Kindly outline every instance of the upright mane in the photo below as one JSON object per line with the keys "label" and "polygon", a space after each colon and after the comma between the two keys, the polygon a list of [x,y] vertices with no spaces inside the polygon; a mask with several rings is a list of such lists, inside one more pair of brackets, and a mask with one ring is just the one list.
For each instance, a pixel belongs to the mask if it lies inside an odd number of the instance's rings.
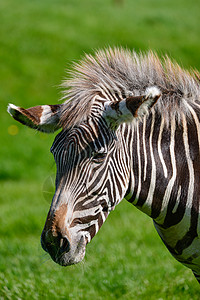
{"label": "upright mane", "polygon": [[61,113],[61,123],[64,128],[73,126],[85,120],[90,114],[91,108],[95,101],[95,96],[107,95],[107,100],[114,101],[113,99],[121,100],[131,93],[137,96],[143,94],[147,87],[156,86],[161,90],[162,96],[156,105],[157,112],[164,113],[167,120],[173,113],[178,119],[181,111],[188,115],[188,111],[184,100],[194,103],[200,99],[200,74],[192,69],[190,72],[183,69],[176,63],[173,62],[166,56],[160,60],[156,54],[151,51],[147,53],[138,53],[124,49],[110,49],[97,51],[94,56],[90,55],[86,55],[84,59],[78,63],[75,63],[73,69],[69,73],[69,78],[64,81],[62,85],[64,92],[63,102]]}

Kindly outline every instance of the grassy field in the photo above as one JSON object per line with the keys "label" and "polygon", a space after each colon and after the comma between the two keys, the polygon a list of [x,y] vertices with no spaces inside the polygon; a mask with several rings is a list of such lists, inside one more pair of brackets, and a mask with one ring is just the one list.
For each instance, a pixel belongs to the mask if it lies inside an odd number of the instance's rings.
{"label": "grassy field", "polygon": [[53,191],[52,180],[55,169],[53,158],[49,151],[54,136],[37,133],[16,123],[5,111],[9,102],[26,107],[42,104],[56,104],[61,95],[58,86],[65,75],[65,69],[69,67],[72,60],[77,61],[84,54],[106,46],[120,45],[138,50],[154,49],[161,55],[165,53],[174,58],[187,69],[191,66],[200,69],[200,44],[199,40],[200,18],[200,1],[173,0],[165,1],[155,0],[125,1],[103,0],[56,0],[23,0],[19,1],[9,0],[0,0],[0,18],[1,22],[0,33],[0,108],[1,132],[0,165],[0,299],[171,299],[199,299],[199,287],[191,272],[173,259],[165,248],[157,235],[150,219],[124,201],[112,213],[98,234],[88,246],[85,261],[77,266],[62,268],[51,261],[40,247],[40,236],[50,204]]}

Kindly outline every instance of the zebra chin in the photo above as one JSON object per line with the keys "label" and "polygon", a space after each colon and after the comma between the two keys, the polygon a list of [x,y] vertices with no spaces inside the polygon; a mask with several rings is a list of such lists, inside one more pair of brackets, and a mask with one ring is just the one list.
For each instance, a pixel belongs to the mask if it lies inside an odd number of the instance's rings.
{"label": "zebra chin", "polygon": [[53,260],[58,264],[65,267],[68,266],[76,264],[80,262],[84,259],[85,255],[85,247],[79,250],[79,253],[72,253],[68,252],[54,258],[52,257]]}

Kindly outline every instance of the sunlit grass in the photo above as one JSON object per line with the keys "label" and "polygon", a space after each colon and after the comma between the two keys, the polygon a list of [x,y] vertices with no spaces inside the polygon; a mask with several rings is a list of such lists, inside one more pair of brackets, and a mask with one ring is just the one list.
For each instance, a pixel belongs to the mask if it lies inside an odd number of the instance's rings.
{"label": "sunlit grass", "polygon": [[58,86],[65,75],[65,68],[70,66],[72,60],[77,61],[86,52],[94,52],[94,49],[113,45],[144,50],[152,49],[158,51],[159,55],[166,53],[188,68],[190,66],[200,69],[200,56],[199,29],[200,11],[198,1],[189,2],[185,0],[167,1],[149,0],[135,1],[128,0],[120,1],[86,0],[82,1],[24,0],[19,1],[9,0],[1,0],[0,5],[0,58],[1,62],[0,75],[0,118],[1,122],[0,173],[0,298],[7,299],[199,299],[199,287],[191,272],[173,259],[158,237],[151,220],[126,202],[121,203],[110,216],[98,234],[88,246],[85,261],[73,267],[63,268],[53,263],[40,247],[40,236],[50,204],[53,192],[52,181],[55,175],[55,166],[53,158],[49,151],[55,135],[44,135],[26,128],[12,120],[6,112],[8,102],[27,107],[43,104],[55,104],[61,96]]}

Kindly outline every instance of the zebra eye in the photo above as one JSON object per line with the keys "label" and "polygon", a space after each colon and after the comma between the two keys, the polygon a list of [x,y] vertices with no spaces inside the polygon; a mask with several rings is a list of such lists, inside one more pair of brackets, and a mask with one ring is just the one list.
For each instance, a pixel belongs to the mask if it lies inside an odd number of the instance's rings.
{"label": "zebra eye", "polygon": [[92,160],[97,163],[98,163],[102,162],[105,158],[107,153],[105,152],[93,152],[92,155]]}

